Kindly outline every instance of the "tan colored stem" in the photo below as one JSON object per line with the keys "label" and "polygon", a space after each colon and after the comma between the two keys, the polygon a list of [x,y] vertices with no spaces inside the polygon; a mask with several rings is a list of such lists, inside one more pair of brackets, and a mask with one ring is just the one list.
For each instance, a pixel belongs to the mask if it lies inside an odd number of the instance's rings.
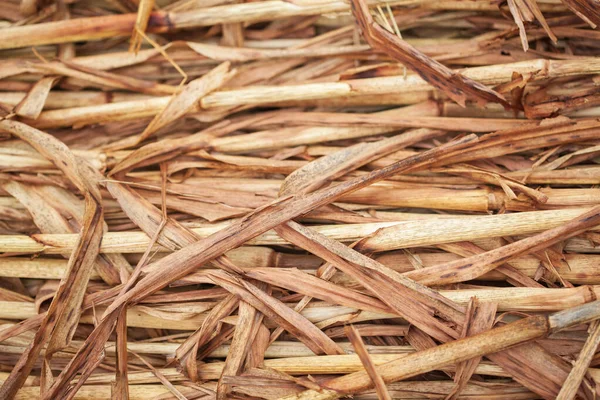
{"label": "tan colored stem", "polygon": [[[559,226],[583,213],[589,209],[565,209],[559,210],[528,212],[487,216],[430,219],[426,220],[321,226],[314,227],[317,231],[333,239],[349,242],[355,241],[371,235],[380,229],[390,227],[385,232],[365,241],[365,246],[380,251],[486,238],[532,234]],[[66,254],[73,250],[77,235],[73,234],[39,234],[32,237],[21,235],[0,235],[0,251],[18,253]],[[109,232],[104,235],[100,252],[109,253],[143,253],[151,240],[143,232]],[[247,242],[251,245],[274,245],[288,243],[270,231]],[[193,229],[201,237],[206,237],[222,229],[227,223],[222,223]]]}
{"label": "tan colored stem", "polygon": [[[253,4],[247,3],[213,7],[178,13],[155,12],[151,14],[148,26],[148,32],[162,33],[171,31],[226,23],[260,21],[296,16],[325,14],[329,13],[349,11],[349,4],[339,0],[327,2],[305,2],[301,5],[279,0],[270,0]],[[119,15],[82,18],[5,29],[0,34],[0,49],[6,49],[90,40],[97,40],[110,37],[126,36],[130,35],[135,25],[137,14],[131,13]],[[371,0],[371,5],[384,4],[383,0]],[[411,1],[397,0],[388,2],[392,5]]]}
{"label": "tan colored stem", "polygon": [[[18,257],[6,257],[0,259],[0,276],[7,277],[41,279],[61,279],[66,269],[66,260],[40,257],[33,259]],[[564,255],[566,264],[556,265],[556,269],[563,279],[575,284],[583,284],[596,285],[600,284],[600,256],[591,254],[577,254],[569,253]],[[282,264],[260,263],[255,256],[248,259],[253,261],[249,268],[269,267],[274,266],[281,268],[300,268],[313,274],[320,261],[314,257],[301,255]],[[377,258],[379,262],[401,273],[412,271],[414,267],[409,260],[407,255],[401,252],[383,253]],[[422,261],[423,267],[427,267],[459,260],[459,256],[449,253],[432,253],[418,252],[413,255]],[[523,256],[513,260],[510,264],[529,277],[534,278],[539,271],[540,260],[532,256]],[[485,281],[501,281],[506,280],[506,276],[500,273],[491,271],[480,278]],[[347,276],[336,276],[335,281],[341,283],[347,281]],[[554,282],[558,277],[548,273],[543,277]],[[95,271],[89,279],[93,280],[99,280],[100,276]],[[236,265],[246,269],[246,266],[236,261]],[[229,252],[228,257],[233,257]]]}
{"label": "tan colored stem", "polygon": [[[514,311],[537,312],[562,310],[586,304],[594,300],[596,296],[600,296],[600,286],[582,286],[575,288],[550,289],[546,288],[520,288],[514,287],[487,289],[441,290],[440,294],[455,302],[464,305],[468,304],[471,297],[476,296],[481,303],[490,302],[497,302],[499,311]],[[152,309],[142,305],[128,308],[127,326],[162,329],[173,329],[175,325],[179,330],[195,330],[201,325],[205,318],[207,310],[214,306],[215,302],[195,302],[193,306],[179,306],[175,304],[157,310],[166,313],[152,315]],[[0,318],[23,320],[37,316],[35,303],[7,301],[0,301]],[[326,307],[315,306],[306,308],[300,313],[312,322],[319,322],[346,313],[350,314],[356,312],[355,308],[334,305]],[[371,319],[396,317],[391,314],[368,312],[361,313]],[[88,312],[81,319],[81,323],[93,323],[92,313]],[[101,313],[106,307],[96,307],[96,313]],[[236,319],[232,318],[230,322],[235,323]],[[558,326],[563,323],[558,321]]]}

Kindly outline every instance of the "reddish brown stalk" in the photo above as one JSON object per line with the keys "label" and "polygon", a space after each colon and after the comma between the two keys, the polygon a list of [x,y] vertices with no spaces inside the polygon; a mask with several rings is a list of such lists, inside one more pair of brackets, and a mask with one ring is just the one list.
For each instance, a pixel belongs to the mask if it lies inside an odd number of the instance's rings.
{"label": "reddish brown stalk", "polygon": [[19,122],[4,120],[0,122],[0,128],[7,130],[16,136],[27,142],[56,165],[86,197],[84,221],[77,245],[69,260],[68,273],[63,279],[47,313],[31,344],[22,355],[18,363],[0,389],[0,398],[13,398],[29,374],[43,346],[47,345],[46,356],[50,360],[51,354],[67,346],[73,335],[79,320],[81,304],[93,265],[100,247],[100,242],[104,231],[102,201],[97,183],[85,162],[76,159],[65,145],[53,137]]}
{"label": "reddish brown stalk", "polygon": [[536,0],[507,0],[508,7],[512,15],[515,22],[519,28],[519,33],[522,45],[524,51],[528,51],[529,47],[524,21],[531,22],[537,19],[552,41],[556,43],[557,39],[553,32],[552,32],[538,6]]}
{"label": "reddish brown stalk", "polygon": [[[461,334],[461,338],[469,337],[486,331],[492,328],[495,319],[497,307],[495,303],[489,303],[479,304],[476,298],[472,298],[466,312],[466,321]],[[456,368],[456,373],[454,377],[454,381],[456,385],[446,399],[449,400],[458,398],[468,383],[474,373],[477,366],[481,360],[481,357],[476,357],[465,362],[458,364]]]}
{"label": "reddish brown stalk", "polygon": [[223,382],[223,378],[227,376],[234,376],[239,375],[242,371],[243,365],[249,355],[253,343],[257,337],[259,329],[262,327],[263,314],[259,312],[249,304],[245,302],[240,302],[239,311],[238,326],[234,334],[229,351],[217,389],[217,399],[226,399],[230,388]]}
{"label": "reddish brown stalk", "polygon": [[218,274],[211,274],[211,279],[218,285],[224,288],[241,299],[247,302],[266,316],[276,322],[299,339],[316,354],[344,354],[343,350],[312,323],[274,298],[269,296],[254,285],[225,272]]}
{"label": "reddish brown stalk", "polygon": [[499,103],[509,108],[510,104],[499,94],[481,84],[453,71],[422,53],[398,37],[382,27],[374,21],[364,0],[351,0],[352,10],[363,35],[372,47],[386,53],[419,74],[423,79],[461,105],[465,106],[467,100],[472,100],[482,106],[489,102]]}
{"label": "reddish brown stalk", "polygon": [[198,381],[197,360],[197,356],[200,348],[206,346],[213,337],[220,334],[221,329],[222,319],[230,315],[238,306],[240,302],[235,296],[229,295],[213,308],[203,323],[201,328],[195,332],[183,343],[177,348],[176,357],[180,364],[185,365],[187,373],[193,381]]}
{"label": "reddish brown stalk", "polygon": [[287,270],[267,269],[256,268],[249,271],[245,274],[248,277],[312,297],[315,297],[333,304],[340,304],[346,306],[363,310],[367,310],[379,313],[392,313],[391,309],[383,303],[363,294],[339,286],[328,282],[303,272],[292,269]]}
{"label": "reddish brown stalk", "polygon": [[112,395],[114,400],[129,400],[129,394],[128,370],[127,339],[127,326],[126,317],[127,313],[125,309],[121,313],[118,318],[116,329],[117,337],[117,350],[116,348],[117,360],[116,364],[117,368],[113,393]]}
{"label": "reddish brown stalk", "polygon": [[348,325],[345,330],[348,337],[371,379],[375,387],[378,398],[384,400],[391,400],[392,398],[386,387],[385,383],[377,371],[371,359],[359,333],[353,325]]}
{"label": "reddish brown stalk", "polygon": [[562,0],[563,4],[564,4],[573,12],[582,19],[588,23],[595,29],[600,24],[600,13],[597,8],[597,5],[594,0]]}

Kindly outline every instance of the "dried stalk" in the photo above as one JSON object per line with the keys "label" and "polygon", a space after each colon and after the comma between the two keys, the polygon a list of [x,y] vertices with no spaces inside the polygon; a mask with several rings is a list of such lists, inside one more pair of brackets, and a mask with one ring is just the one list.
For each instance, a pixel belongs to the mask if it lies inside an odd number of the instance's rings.
{"label": "dried stalk", "polygon": [[[348,11],[350,6],[342,1],[337,1],[324,3],[318,2],[307,2],[303,5],[291,4],[284,1],[270,0],[257,5],[244,3],[224,6],[220,6],[185,12],[155,12],[151,14],[147,31],[160,33],[183,29],[221,24],[250,21],[255,22],[266,20],[296,16],[314,15]],[[40,24],[33,26],[14,27],[3,32],[0,36],[0,49],[6,49],[89,40],[97,40],[109,37],[130,35],[134,28],[137,18],[137,14],[122,14],[108,19],[101,17],[94,17]],[[389,4],[400,4],[408,0],[391,0]],[[370,5],[385,4],[380,0],[371,0]]]}
{"label": "dried stalk", "polygon": [[[378,235],[364,241],[362,246],[378,251],[425,246],[433,244],[457,242],[510,235],[526,235],[557,227],[589,210],[590,209],[566,209],[564,210],[540,211],[526,213],[486,216],[451,218],[436,218],[424,220],[347,225],[319,226],[315,228],[320,233],[334,239],[346,242],[355,241],[378,231]],[[73,251],[77,235],[38,234],[33,238],[22,236],[0,236],[0,249],[5,252],[35,254],[68,254]],[[148,236],[140,232],[108,233],[104,234],[100,251],[104,253],[140,253],[146,249],[150,241]],[[246,243],[253,245],[274,245],[288,243],[273,232],[268,232]],[[200,237],[207,237],[224,228],[226,224],[191,229]]]}

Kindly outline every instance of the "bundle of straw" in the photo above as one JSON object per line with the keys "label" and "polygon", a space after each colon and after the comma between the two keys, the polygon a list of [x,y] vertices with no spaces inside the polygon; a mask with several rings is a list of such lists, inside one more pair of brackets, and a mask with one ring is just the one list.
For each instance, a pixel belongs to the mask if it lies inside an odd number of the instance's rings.
{"label": "bundle of straw", "polygon": [[5,0],[0,8],[0,399],[341,399],[594,399],[600,395],[600,88],[600,13],[595,0],[447,0],[435,2],[415,0],[123,0],[99,1]]}

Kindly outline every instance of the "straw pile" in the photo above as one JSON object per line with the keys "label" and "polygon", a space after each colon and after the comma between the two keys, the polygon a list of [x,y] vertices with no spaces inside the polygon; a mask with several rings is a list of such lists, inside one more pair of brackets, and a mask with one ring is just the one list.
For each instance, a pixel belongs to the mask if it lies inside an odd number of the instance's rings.
{"label": "straw pile", "polygon": [[593,399],[600,394],[600,300],[600,85],[600,13],[596,0],[300,0],[296,1],[156,0],[4,0],[0,12],[0,399],[334,399],[352,396],[356,399]]}

